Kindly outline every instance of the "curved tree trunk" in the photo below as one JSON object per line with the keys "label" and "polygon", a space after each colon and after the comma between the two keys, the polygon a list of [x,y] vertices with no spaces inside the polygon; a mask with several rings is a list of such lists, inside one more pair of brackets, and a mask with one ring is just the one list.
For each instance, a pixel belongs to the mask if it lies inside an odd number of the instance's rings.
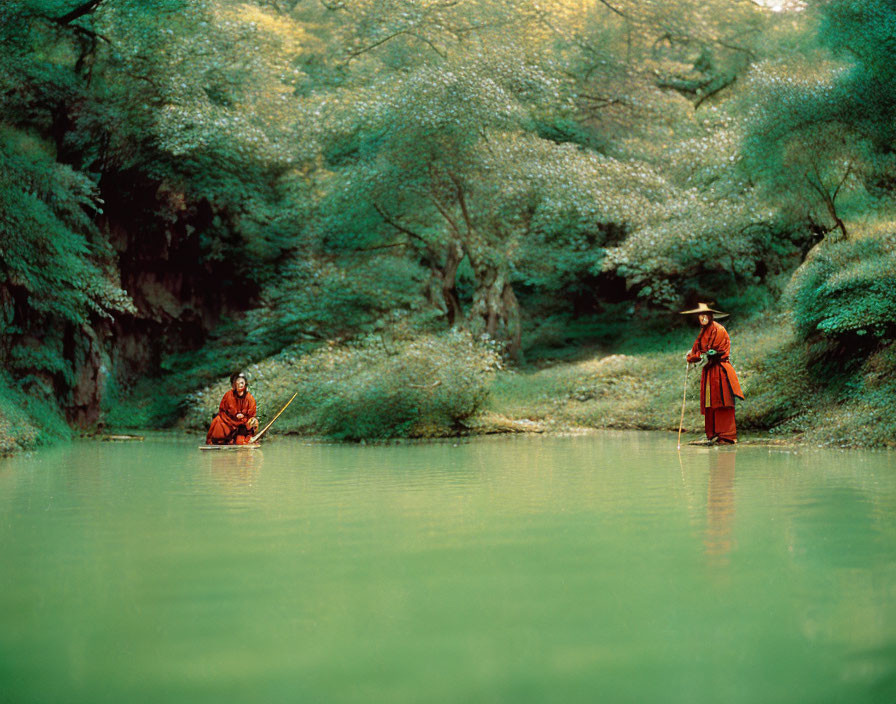
{"label": "curved tree trunk", "polygon": [[468,315],[470,326],[474,333],[484,334],[505,344],[507,353],[513,360],[519,360],[521,332],[519,309],[519,305],[511,284],[507,280],[506,272],[493,265],[473,266],[476,277],[476,286],[472,305]]}
{"label": "curved tree trunk", "polygon": [[502,296],[502,300],[505,319],[505,327],[508,333],[508,355],[515,361],[521,361],[522,352],[521,347],[521,331],[520,310],[518,300],[510,283],[506,283],[504,289]]}
{"label": "curved tree trunk", "polygon": [[456,286],[456,278],[458,269],[464,255],[463,249],[459,244],[452,242],[447,247],[444,265],[439,273],[440,288],[446,311],[446,316],[450,326],[454,326],[462,319],[462,311]]}

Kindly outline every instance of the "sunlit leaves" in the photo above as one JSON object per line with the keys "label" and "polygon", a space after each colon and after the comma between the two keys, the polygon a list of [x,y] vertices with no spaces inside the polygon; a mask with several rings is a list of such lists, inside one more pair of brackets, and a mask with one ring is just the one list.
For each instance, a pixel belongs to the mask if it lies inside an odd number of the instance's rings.
{"label": "sunlit leaves", "polygon": [[856,338],[882,339],[896,335],[896,236],[890,235],[832,244],[814,254],[796,274],[788,292],[789,300],[794,308],[794,320],[798,332],[804,337],[812,337],[819,334],[833,338],[846,339],[847,343],[855,343]]}

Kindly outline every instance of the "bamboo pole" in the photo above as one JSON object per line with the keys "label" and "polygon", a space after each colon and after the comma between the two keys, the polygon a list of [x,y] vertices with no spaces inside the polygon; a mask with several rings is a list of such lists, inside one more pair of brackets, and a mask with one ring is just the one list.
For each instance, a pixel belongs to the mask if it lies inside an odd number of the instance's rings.
{"label": "bamboo pole", "polygon": [[685,379],[684,384],[683,399],[682,404],[680,421],[678,435],[678,450],[681,446],[681,442],[680,442],[683,424],[683,420],[685,409],[687,386],[688,379],[691,366],[690,362],[687,362]]}
{"label": "bamboo pole", "polygon": [[258,433],[251,438],[250,443],[256,443],[261,436],[266,432],[277,419],[286,409],[299,393],[297,391],[284,406],[280,410],[268,424]]}

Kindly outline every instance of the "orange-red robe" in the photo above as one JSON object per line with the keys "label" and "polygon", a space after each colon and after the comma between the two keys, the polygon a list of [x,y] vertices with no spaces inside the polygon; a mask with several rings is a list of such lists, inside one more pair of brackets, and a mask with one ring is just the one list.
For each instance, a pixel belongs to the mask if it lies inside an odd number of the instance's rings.
{"label": "orange-red robe", "polygon": [[736,442],[737,436],[734,412],[735,398],[744,398],[736,373],[729,361],[730,351],[730,339],[725,327],[714,321],[702,329],[686,359],[690,362],[696,362],[700,360],[701,355],[710,349],[714,349],[717,353],[713,359],[702,368],[701,383],[700,408],[705,418],[705,430],[708,438],[718,436],[721,441]]}
{"label": "orange-red robe", "polygon": [[[220,405],[218,414],[214,417],[207,435],[206,444],[248,444],[254,432],[247,427],[248,421],[256,416],[257,408],[255,398],[247,391],[240,398],[231,390],[224,395]],[[239,413],[245,416],[241,419],[236,418]]]}

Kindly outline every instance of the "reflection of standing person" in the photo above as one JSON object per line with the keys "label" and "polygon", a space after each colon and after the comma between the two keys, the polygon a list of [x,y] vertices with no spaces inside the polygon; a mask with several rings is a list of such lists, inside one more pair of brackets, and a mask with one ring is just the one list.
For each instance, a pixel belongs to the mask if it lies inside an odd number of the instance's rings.
{"label": "reflection of standing person", "polygon": [[715,317],[725,317],[729,314],[712,309],[705,303],[699,303],[696,309],[683,311],[682,314],[695,314],[701,326],[701,331],[687,357],[689,363],[699,362],[702,358],[705,362],[701,376],[700,410],[704,416],[706,436],[710,444],[732,444],[737,442],[737,434],[735,421],[735,398],[744,398],[736,373],[729,361],[730,349],[730,340],[726,329],[714,320]]}
{"label": "reflection of standing person", "polygon": [[718,557],[727,556],[732,547],[731,532],[732,524],[735,513],[735,494],[734,490],[736,449],[710,452],[709,463],[710,461],[707,503],[707,525],[705,544],[707,554]]}
{"label": "reflection of standing person", "polygon": [[232,388],[223,396],[218,413],[213,419],[207,435],[206,444],[211,445],[241,445],[249,443],[254,431],[258,428],[258,421],[256,415],[257,408],[255,398],[249,393],[246,376],[239,372],[231,375],[231,382]]}

